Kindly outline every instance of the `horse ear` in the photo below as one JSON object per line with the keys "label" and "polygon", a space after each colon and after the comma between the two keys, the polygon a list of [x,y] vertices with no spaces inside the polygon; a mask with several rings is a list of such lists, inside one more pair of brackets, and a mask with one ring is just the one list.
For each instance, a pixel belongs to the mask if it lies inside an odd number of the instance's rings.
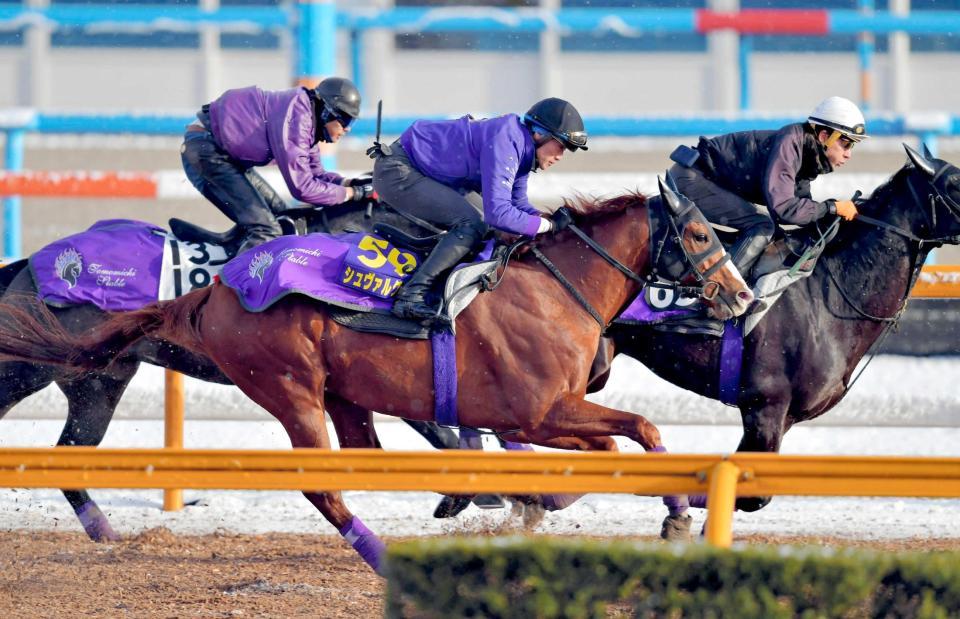
{"label": "horse ear", "polygon": [[936,171],[933,163],[910,146],[905,143],[902,143],[910,160],[914,166],[921,170],[930,177],[934,176]]}
{"label": "horse ear", "polygon": [[931,160],[936,158],[931,152],[928,148],[925,142],[921,142],[921,152],[926,159]]}
{"label": "horse ear", "polygon": [[680,201],[678,195],[664,183],[663,179],[658,174],[658,182],[660,194],[664,203],[665,203],[673,214],[677,214],[680,209]]}

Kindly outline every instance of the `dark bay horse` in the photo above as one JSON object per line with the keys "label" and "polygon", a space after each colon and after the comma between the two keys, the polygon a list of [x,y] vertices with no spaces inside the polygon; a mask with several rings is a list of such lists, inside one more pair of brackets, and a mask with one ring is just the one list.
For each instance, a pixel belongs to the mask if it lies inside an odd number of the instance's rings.
{"label": "dark bay horse", "polygon": [[[580,216],[582,231],[604,251],[597,251],[570,231],[540,241],[538,248],[553,266],[551,270],[529,253],[510,263],[494,294],[482,294],[457,318],[457,408],[461,424],[509,434],[511,440],[550,447],[616,450],[612,436],[627,436],[648,451],[664,451],[658,431],[643,417],[584,400],[590,369],[603,328],[632,300],[651,271],[651,237],[647,201],[640,195],[628,195],[595,204]],[[39,362],[99,368],[145,337],[161,338],[213,359],[231,381],[281,422],[295,447],[331,447],[323,417],[326,408],[360,421],[372,410],[419,421],[433,420],[434,372],[431,342],[352,331],[331,320],[322,304],[291,294],[260,314],[244,311],[235,292],[219,282],[178,299],[114,316],[85,338],[69,334],[40,305],[35,315],[13,306],[0,306],[0,355]],[[704,302],[718,317],[742,313],[753,297],[701,215],[692,219],[676,233],[687,256],[697,256],[694,271],[707,278]],[[339,492],[305,492],[309,499],[374,569],[378,569],[385,546],[345,505]],[[665,205],[673,211],[689,207],[662,187]]]}
{"label": "dark bay horse", "polygon": [[[201,380],[222,384],[232,384],[213,361],[162,339],[145,338],[130,348],[108,368],[82,375],[69,372],[59,365],[13,361],[0,362],[0,418],[23,399],[55,382],[66,397],[68,404],[67,420],[56,445],[98,446],[102,440],[120,400],[141,362],[161,366]],[[287,232],[293,232],[295,227],[307,232],[370,231],[374,222],[387,222],[399,227],[403,225],[397,216],[378,206],[367,212],[357,206],[335,206],[322,209],[290,209],[281,219]],[[93,541],[119,540],[106,517],[85,489],[67,489],[62,492]],[[31,303],[38,293],[25,259],[0,268],[0,295],[6,303]],[[104,322],[110,315],[91,304],[51,309],[62,326],[73,333],[81,333]],[[359,447],[380,446],[369,415],[367,425],[355,423],[353,417],[333,413],[332,417],[341,445]],[[410,422],[411,426],[437,448],[458,448],[458,440],[454,433],[431,422]],[[211,235],[207,241],[228,247],[242,236],[229,231],[221,235]]]}
{"label": "dark bay horse", "polygon": [[[821,256],[811,276],[792,285],[745,339],[738,406],[741,412],[744,432],[737,451],[778,452],[784,433],[797,423],[821,416],[835,406],[844,396],[855,368],[881,334],[897,320],[929,251],[942,243],[960,243],[960,168],[906,147],[910,162],[857,207],[862,216],[845,225]],[[619,325],[611,330],[614,351],[639,360],[660,376],[681,387],[710,398],[718,399],[719,338],[662,332],[646,326]],[[769,497],[740,497],[736,502],[739,509],[753,512],[769,502]],[[610,368],[608,363],[590,390],[600,389]],[[699,504],[698,497],[691,497],[691,504]],[[613,359],[608,348],[605,360]]]}

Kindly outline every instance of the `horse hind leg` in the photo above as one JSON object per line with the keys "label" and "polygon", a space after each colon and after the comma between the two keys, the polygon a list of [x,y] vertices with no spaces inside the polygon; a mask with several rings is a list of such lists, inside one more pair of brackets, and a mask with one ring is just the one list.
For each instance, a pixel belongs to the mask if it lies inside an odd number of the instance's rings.
{"label": "horse hind leg", "polygon": [[[57,382],[68,401],[68,416],[57,445],[84,446],[98,446],[103,439],[121,397],[136,371],[138,364],[117,364],[112,365],[110,375],[100,373],[86,376],[80,380]],[[62,489],[63,494],[74,511],[91,540],[96,542],[115,541],[122,539],[111,526],[107,517],[85,489]]]}
{"label": "horse hind leg", "polygon": [[35,364],[24,362],[0,362],[0,418],[4,417],[13,407],[24,399],[46,387],[54,381],[59,372],[52,366]]}
{"label": "horse hind leg", "polygon": [[[230,377],[241,390],[280,421],[289,437],[293,448],[312,448],[331,449],[331,444],[325,421],[325,406],[329,407],[332,416],[347,417],[340,420],[350,425],[350,416],[370,413],[330,393],[324,398],[325,375],[315,365],[305,365],[294,372],[292,367],[283,377],[273,374],[257,376],[240,372]],[[352,514],[344,503],[341,493],[332,491],[303,491],[305,497],[350,544],[374,571],[381,573],[386,546],[360,519]],[[353,432],[351,441],[375,440],[376,435]],[[218,360],[222,367],[231,367],[222,360]]]}

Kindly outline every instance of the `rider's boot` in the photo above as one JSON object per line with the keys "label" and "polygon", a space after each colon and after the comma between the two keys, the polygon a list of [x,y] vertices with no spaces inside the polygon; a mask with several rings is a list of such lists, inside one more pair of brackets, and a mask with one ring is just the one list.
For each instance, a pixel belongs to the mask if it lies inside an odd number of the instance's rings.
{"label": "rider's boot", "polygon": [[[735,245],[730,250],[732,264],[737,268],[744,280],[752,287],[755,283],[751,271],[765,250],[772,238],[774,231],[772,222],[768,225],[756,225],[743,231]],[[755,299],[752,305],[747,309],[747,313],[753,313],[766,308],[766,304],[755,293]]]}
{"label": "rider's boot", "polygon": [[438,243],[412,276],[404,283],[398,292],[391,312],[399,318],[416,320],[429,324],[439,318],[440,308],[431,305],[425,298],[437,277],[459,263],[473,248],[482,235],[482,228],[473,223],[467,222],[453,227],[441,237]]}
{"label": "rider's boot", "polygon": [[773,232],[772,227],[758,225],[747,229],[742,232],[737,242],[730,250],[731,260],[747,283],[751,283],[751,270],[763,253],[772,238]]}
{"label": "rider's boot", "polygon": [[282,231],[278,223],[273,226],[265,225],[248,226],[242,229],[243,235],[242,241],[237,251],[237,256],[248,250],[260,245],[281,235]]}

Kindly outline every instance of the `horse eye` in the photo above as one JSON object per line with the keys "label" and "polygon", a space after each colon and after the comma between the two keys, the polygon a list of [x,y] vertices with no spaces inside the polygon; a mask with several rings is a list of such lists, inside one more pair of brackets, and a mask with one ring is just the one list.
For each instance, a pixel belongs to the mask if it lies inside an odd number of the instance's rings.
{"label": "horse eye", "polygon": [[702,233],[696,233],[694,237],[696,241],[700,243],[704,243],[708,241],[708,238],[706,234]]}

